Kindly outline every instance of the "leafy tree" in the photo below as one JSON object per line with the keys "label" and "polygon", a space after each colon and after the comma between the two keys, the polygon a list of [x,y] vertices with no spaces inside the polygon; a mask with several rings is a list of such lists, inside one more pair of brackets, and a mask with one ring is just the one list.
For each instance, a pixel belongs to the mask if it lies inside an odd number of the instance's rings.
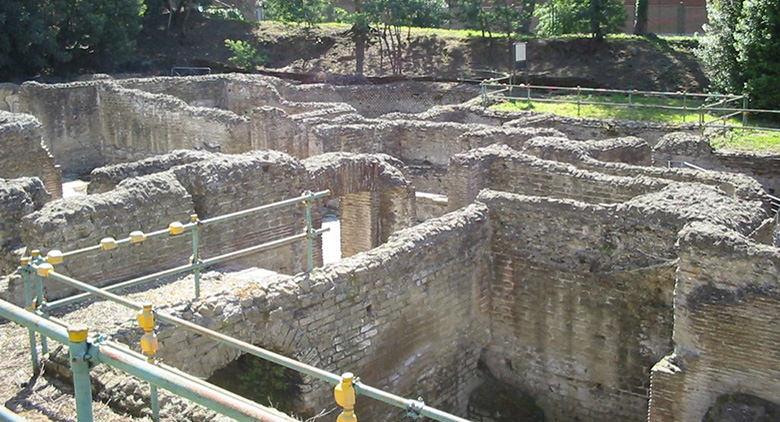
{"label": "leafy tree", "polygon": [[743,4],[741,18],[737,24],[734,36],[736,44],[737,60],[741,77],[744,81],[745,92],[750,96],[752,107],[761,108],[780,108],[780,2],[776,0],[746,0]]}
{"label": "leafy tree", "polygon": [[56,70],[60,72],[75,71],[83,69],[109,69],[128,60],[133,54],[136,37],[141,27],[141,16],[144,11],[143,0],[2,0],[0,5],[0,76],[5,78],[22,75],[29,75]]}
{"label": "leafy tree", "polygon": [[590,33],[595,39],[602,39],[605,34],[619,31],[623,24],[625,17],[625,12],[621,0],[551,0],[536,8],[535,15],[540,20],[536,30],[538,35],[545,36],[553,36],[576,33]]}
{"label": "leafy tree", "polygon": [[308,27],[312,27],[316,24],[322,22],[329,9],[330,2],[327,0],[268,0],[266,4],[269,18],[286,22],[303,23]]}
{"label": "leafy tree", "polygon": [[743,0],[714,0],[707,3],[708,18],[709,23],[704,26],[705,36],[700,41],[700,47],[697,53],[710,80],[712,87],[723,92],[741,92],[744,85],[744,79],[738,62],[735,36],[737,25],[741,15]]}

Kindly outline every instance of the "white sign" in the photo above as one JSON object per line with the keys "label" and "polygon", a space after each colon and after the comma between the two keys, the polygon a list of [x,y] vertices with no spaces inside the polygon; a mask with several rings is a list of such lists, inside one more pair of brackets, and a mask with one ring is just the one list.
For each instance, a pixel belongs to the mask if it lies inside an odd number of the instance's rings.
{"label": "white sign", "polygon": [[517,62],[521,62],[526,61],[526,43],[524,42],[518,42],[514,44],[515,57],[515,61]]}

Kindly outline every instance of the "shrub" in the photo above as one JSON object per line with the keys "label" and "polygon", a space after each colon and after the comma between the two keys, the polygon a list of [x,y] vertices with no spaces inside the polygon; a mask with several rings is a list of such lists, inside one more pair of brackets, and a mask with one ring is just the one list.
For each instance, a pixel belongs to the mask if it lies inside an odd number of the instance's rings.
{"label": "shrub", "polygon": [[226,39],[225,44],[228,49],[230,49],[233,55],[229,58],[229,62],[240,68],[247,70],[253,70],[256,66],[264,64],[267,61],[265,55],[248,42],[240,40],[234,40]]}

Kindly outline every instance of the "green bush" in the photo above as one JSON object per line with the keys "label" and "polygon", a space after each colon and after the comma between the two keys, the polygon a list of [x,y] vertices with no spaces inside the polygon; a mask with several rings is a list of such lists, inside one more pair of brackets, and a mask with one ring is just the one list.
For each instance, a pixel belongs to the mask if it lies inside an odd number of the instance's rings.
{"label": "green bush", "polygon": [[622,1],[618,0],[551,0],[537,7],[534,14],[539,20],[536,30],[538,36],[556,36],[577,33],[589,33],[598,39],[605,34],[619,32],[625,22],[625,12]]}
{"label": "green bush", "polygon": [[697,52],[715,91],[749,95],[751,108],[780,108],[780,0],[716,0],[708,3],[709,22],[705,27],[705,37],[700,41],[701,47]]}
{"label": "green bush", "polygon": [[277,20],[285,22],[302,23],[307,26],[311,27],[318,23],[323,22],[330,7],[330,0],[267,0],[266,5],[269,19]]}
{"label": "green bush", "polygon": [[234,40],[226,39],[225,44],[228,49],[230,49],[233,55],[229,58],[229,62],[242,69],[249,70],[253,70],[256,66],[264,64],[267,61],[265,55],[248,42],[240,40]]}
{"label": "green bush", "polygon": [[40,73],[62,73],[97,70],[110,70],[132,58],[134,52],[136,38],[141,28],[141,21],[145,8],[143,0],[1,0],[0,5],[0,77],[5,78],[34,75]]}

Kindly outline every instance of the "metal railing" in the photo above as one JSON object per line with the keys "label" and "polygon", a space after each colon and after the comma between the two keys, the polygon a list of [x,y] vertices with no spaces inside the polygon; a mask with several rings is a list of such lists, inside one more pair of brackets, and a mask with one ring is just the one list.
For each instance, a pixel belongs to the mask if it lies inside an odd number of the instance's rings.
{"label": "metal railing", "polygon": [[171,68],[171,76],[187,76],[208,75],[212,73],[212,69],[209,67],[194,67],[179,66]]}
{"label": "metal railing", "polygon": [[[629,109],[642,109],[659,110],[680,115],[682,122],[696,125],[703,130],[708,128],[719,129],[732,129],[762,131],[780,131],[780,127],[750,125],[751,116],[763,116],[777,120],[780,116],[780,110],[757,109],[749,108],[748,96],[724,94],[609,89],[596,88],[551,86],[513,83],[513,77],[507,75],[500,77],[486,80],[481,83],[481,94],[482,102],[485,107],[498,102],[513,102],[518,101],[548,103],[563,103],[576,105],[578,118],[581,116],[581,106],[593,105]],[[644,101],[651,98],[661,100],[654,104]],[[614,100],[617,95],[625,101]],[[733,120],[741,115],[739,122]]]}
{"label": "metal railing", "polygon": [[[258,412],[257,404],[234,394],[222,391],[202,381],[196,386],[206,392],[218,392],[220,399],[228,397],[235,406],[226,408],[193,393],[193,385],[171,385],[162,379],[149,376],[153,368],[196,382],[194,377],[158,363],[155,358],[158,347],[155,330],[157,320],[188,330],[240,351],[266,360],[336,386],[334,393],[338,404],[343,408],[343,414],[353,414],[354,394],[363,395],[405,410],[411,414],[445,422],[465,422],[465,419],[431,407],[420,400],[407,399],[364,384],[347,372],[341,376],[264,349],[167,313],[155,311],[152,304],[135,302],[112,292],[173,275],[192,271],[195,275],[204,268],[249,254],[268,250],[305,239],[307,243],[307,271],[312,271],[314,263],[313,255],[314,239],[328,229],[314,229],[312,222],[312,208],[314,200],[330,195],[329,190],[315,193],[307,192],[298,197],[203,220],[193,217],[189,223],[173,222],[167,228],[146,234],[137,231],[122,239],[105,238],[97,245],[66,252],[51,250],[45,257],[37,250],[31,251],[31,256],[22,258],[21,273],[24,285],[25,304],[30,311],[8,308],[14,306],[3,302],[0,308],[0,315],[27,327],[29,332],[32,364],[35,370],[39,365],[36,334],[40,334],[42,355],[48,352],[48,338],[70,346],[76,396],[79,421],[91,421],[91,390],[89,384],[88,365],[75,365],[82,360],[92,359],[107,363],[134,375],[139,371],[138,359],[147,359],[142,369],[150,386],[150,400],[153,418],[159,420],[158,386],[190,399],[220,413],[243,420],[249,411]],[[102,289],[55,271],[55,267],[70,257],[96,250],[108,251],[124,245],[132,245],[158,236],[179,236],[188,231],[192,233],[193,254],[190,264],[128,280]],[[226,221],[258,212],[301,203],[305,206],[306,231],[302,233],[206,259],[200,260],[198,234],[202,226]],[[62,331],[64,324],[48,314],[53,309],[76,303],[92,296],[108,300],[138,312],[138,322],[144,333],[140,343],[143,354],[127,350],[113,342],[100,341],[88,343],[85,334],[82,343],[70,341]],[[43,280],[56,281],[85,292],[47,304],[44,297]],[[243,414],[235,409],[240,405],[249,406]],[[199,282],[196,278],[196,298],[199,293]],[[53,330],[51,324],[60,325],[59,331]],[[187,387],[187,396],[180,389]],[[81,353],[85,349],[96,353]]]}

